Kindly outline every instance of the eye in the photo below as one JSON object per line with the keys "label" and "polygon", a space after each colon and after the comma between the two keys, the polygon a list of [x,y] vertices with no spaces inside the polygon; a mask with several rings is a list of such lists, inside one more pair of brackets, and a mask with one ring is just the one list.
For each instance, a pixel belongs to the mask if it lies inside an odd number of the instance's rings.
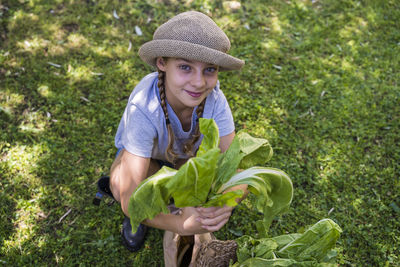
{"label": "eye", "polygon": [[217,68],[215,67],[209,67],[205,69],[206,72],[211,73],[215,73],[217,70]]}
{"label": "eye", "polygon": [[179,68],[182,70],[186,71],[190,71],[191,69],[192,68],[188,65],[182,64],[183,65],[179,65]]}

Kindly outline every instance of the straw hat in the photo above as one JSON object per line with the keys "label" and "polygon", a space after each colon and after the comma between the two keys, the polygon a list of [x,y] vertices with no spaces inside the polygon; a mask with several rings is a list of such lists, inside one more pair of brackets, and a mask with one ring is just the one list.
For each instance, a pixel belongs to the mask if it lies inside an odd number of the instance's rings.
{"label": "straw hat", "polygon": [[157,57],[173,57],[199,61],[214,64],[220,66],[220,71],[229,70],[238,70],[244,65],[244,61],[227,54],[230,48],[230,41],[226,35],[210,17],[202,13],[194,11],[189,11],[177,15],[158,27],[153,36],[153,40],[143,44],[139,50],[139,55],[141,59],[150,65],[155,67]]}

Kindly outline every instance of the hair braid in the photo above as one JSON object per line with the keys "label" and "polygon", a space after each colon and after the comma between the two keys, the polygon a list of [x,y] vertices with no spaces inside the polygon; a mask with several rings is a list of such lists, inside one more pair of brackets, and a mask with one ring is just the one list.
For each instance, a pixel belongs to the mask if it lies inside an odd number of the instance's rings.
{"label": "hair braid", "polygon": [[194,133],[192,135],[192,139],[187,142],[184,146],[184,153],[190,156],[191,157],[195,156],[196,151],[193,151],[193,148],[195,144],[199,139],[201,135],[199,127],[199,118],[201,118],[203,114],[205,103],[206,99],[204,99],[199,105],[196,110],[197,117],[196,126]]}
{"label": "hair braid", "polygon": [[168,161],[170,161],[174,165],[178,155],[173,151],[173,148],[175,137],[169,118],[167,107],[165,89],[165,72],[158,70],[158,83],[157,85],[160,91],[161,106],[164,112],[168,134],[168,143],[165,155]]}

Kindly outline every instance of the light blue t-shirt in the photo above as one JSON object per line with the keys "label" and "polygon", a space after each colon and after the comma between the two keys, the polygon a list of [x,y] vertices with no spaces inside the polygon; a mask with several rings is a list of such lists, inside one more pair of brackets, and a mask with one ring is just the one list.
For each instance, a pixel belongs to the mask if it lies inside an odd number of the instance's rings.
{"label": "light blue t-shirt", "polygon": [[[158,73],[156,72],[148,75],[142,79],[132,92],[120,122],[115,138],[115,145],[118,149],[123,148],[134,155],[166,161],[165,153],[168,143],[168,132],[166,126],[166,122],[160,99],[159,90],[157,86],[158,80]],[[219,88],[219,81],[217,85],[207,97],[203,113],[203,118],[214,118],[219,129],[220,136],[224,136],[233,132],[235,128],[232,114],[227,101],[223,93]],[[168,113],[175,136],[174,149],[179,158],[188,158],[182,151],[183,145],[190,139],[195,129],[197,117],[195,110],[193,112],[191,129],[187,132],[184,131],[178,118],[171,107],[167,104]],[[194,149],[197,150],[202,138],[195,144]]]}

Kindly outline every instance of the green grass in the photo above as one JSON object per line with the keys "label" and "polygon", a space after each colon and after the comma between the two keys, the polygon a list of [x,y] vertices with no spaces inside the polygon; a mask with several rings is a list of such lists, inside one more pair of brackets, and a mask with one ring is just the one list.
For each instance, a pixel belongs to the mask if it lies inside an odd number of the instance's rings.
{"label": "green grass", "polygon": [[[395,0],[362,1],[344,0],[291,1],[271,0],[245,0],[238,11],[227,11],[222,1],[163,1],[25,0],[2,0],[0,7],[0,263],[9,266],[93,266],[163,266],[162,231],[152,228],[143,249],[137,253],[129,253],[120,243],[119,232],[123,216],[118,205],[97,207],[90,204],[96,190],[95,181],[103,174],[107,174],[115,153],[113,138],[128,97],[135,84],[151,69],[138,58],[137,51],[141,44],[151,39],[156,27],[178,12],[193,9],[209,13],[226,32],[232,43],[231,54],[246,60],[243,71],[232,73],[221,73],[220,82],[233,110],[237,130],[245,128],[254,135],[269,139],[274,148],[274,156],[269,165],[286,171],[293,180],[295,191],[290,211],[273,222],[270,235],[300,231],[320,219],[330,217],[342,227],[343,233],[337,245],[339,253],[337,262],[342,266],[400,266],[400,146],[400,3]],[[215,234],[221,239],[233,239],[242,234],[256,235],[252,222],[261,216],[250,209],[251,200],[241,204],[226,227]],[[143,32],[142,37],[135,34],[136,24]],[[121,19],[113,17],[114,8]]]}

